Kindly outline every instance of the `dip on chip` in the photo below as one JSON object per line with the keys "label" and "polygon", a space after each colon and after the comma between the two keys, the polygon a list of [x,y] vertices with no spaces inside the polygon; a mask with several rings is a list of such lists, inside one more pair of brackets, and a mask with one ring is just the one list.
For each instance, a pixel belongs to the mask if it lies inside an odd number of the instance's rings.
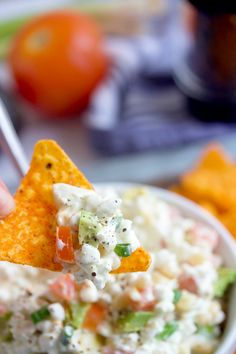
{"label": "dip on chip", "polygon": [[16,209],[12,214],[0,222],[0,260],[43,268],[55,271],[63,271],[74,273],[77,280],[91,279],[99,287],[104,287],[109,271],[124,272],[146,271],[150,264],[150,256],[144,249],[140,247],[129,221],[124,219],[119,208],[120,201],[112,197],[104,197],[96,193],[92,186],[58,145],[54,141],[46,140],[36,144],[29,171],[22,181],[15,195]]}

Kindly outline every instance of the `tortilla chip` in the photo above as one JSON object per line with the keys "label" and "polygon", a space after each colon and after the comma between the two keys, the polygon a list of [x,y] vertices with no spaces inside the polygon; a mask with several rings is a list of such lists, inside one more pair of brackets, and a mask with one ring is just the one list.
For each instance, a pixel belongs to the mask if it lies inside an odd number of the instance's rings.
{"label": "tortilla chip", "polygon": [[179,185],[173,187],[172,190],[196,202],[205,208],[218,218],[229,230],[236,237],[236,165],[230,156],[226,153],[221,145],[217,144],[212,144],[207,146],[199,162],[195,168],[186,173],[181,177]]}
{"label": "tortilla chip", "polygon": [[[84,188],[92,189],[93,187],[59,146],[53,140],[42,140],[37,143],[35,147],[29,171],[22,181],[15,195],[16,208],[14,212],[6,218],[0,222],[0,260],[43,268],[55,271],[59,271],[62,269],[61,265],[55,262],[56,230],[56,215],[57,211],[54,204],[52,189],[53,183],[65,183]],[[138,270],[142,269],[142,265],[148,261],[140,258],[138,264],[135,255],[129,256],[129,264],[125,263],[125,268],[128,273],[130,267],[133,272],[136,266]],[[149,257],[147,253],[142,253],[142,257]]]}
{"label": "tortilla chip", "polygon": [[200,169],[205,169],[203,168],[214,170],[224,169],[232,165],[233,162],[231,158],[225,151],[221,145],[216,143],[212,143],[207,146],[198,164],[197,168]]}
{"label": "tortilla chip", "polygon": [[196,201],[207,199],[215,204],[220,208],[223,209],[227,208],[229,201],[230,196],[225,188],[222,184],[220,176],[210,171],[200,170],[195,172],[195,171],[185,175],[181,180],[181,185],[184,192],[187,197]]}
{"label": "tortilla chip", "polygon": [[91,189],[91,185],[58,145],[53,141],[38,141],[35,147],[29,171],[22,181],[15,195],[16,207],[15,211],[9,216],[0,222],[0,259],[11,262],[30,265],[35,267],[46,268],[52,270],[61,270],[61,265],[54,262],[55,249],[56,211],[53,200],[52,187],[53,183],[61,182]]}
{"label": "tortilla chip", "polygon": [[219,215],[219,219],[232,234],[236,239],[236,209],[233,208],[228,211]]}
{"label": "tortilla chip", "polygon": [[198,204],[212,214],[216,217],[218,217],[218,211],[216,207],[213,203],[206,200],[200,200],[199,199]]}
{"label": "tortilla chip", "polygon": [[[235,182],[236,178],[236,166],[221,146],[217,144],[209,144],[206,148],[197,166],[192,170],[186,173],[181,177],[180,184],[176,189],[182,194],[191,199],[198,202],[206,200],[209,203],[213,204],[222,211],[228,210],[229,205],[236,205],[236,186]],[[229,188],[231,192],[229,193]]]}
{"label": "tortilla chip", "polygon": [[199,169],[188,173],[184,175],[181,179],[181,187],[185,194],[191,199],[197,200],[197,201],[205,199],[213,203],[222,211],[229,209],[232,206],[236,207],[236,166],[233,165],[229,168],[223,170]]}
{"label": "tortilla chip", "polygon": [[123,257],[120,267],[112,271],[112,274],[126,273],[129,272],[146,271],[149,267],[151,263],[151,256],[141,247],[137,249],[129,256],[124,258]]}

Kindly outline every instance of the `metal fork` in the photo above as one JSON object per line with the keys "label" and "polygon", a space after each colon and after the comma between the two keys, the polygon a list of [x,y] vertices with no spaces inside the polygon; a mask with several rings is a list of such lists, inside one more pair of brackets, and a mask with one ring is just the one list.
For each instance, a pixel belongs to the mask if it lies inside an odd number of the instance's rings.
{"label": "metal fork", "polygon": [[16,133],[14,128],[7,110],[4,105],[2,100],[0,98],[0,144],[2,148],[6,154],[11,160],[20,176],[23,177],[28,169],[28,163],[20,141]]}

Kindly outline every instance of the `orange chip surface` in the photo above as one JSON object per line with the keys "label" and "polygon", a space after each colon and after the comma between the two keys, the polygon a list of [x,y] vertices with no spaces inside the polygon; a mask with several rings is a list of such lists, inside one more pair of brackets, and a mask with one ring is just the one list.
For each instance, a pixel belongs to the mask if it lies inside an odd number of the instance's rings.
{"label": "orange chip surface", "polygon": [[198,202],[205,199],[209,202],[213,203],[221,210],[226,210],[232,206],[236,206],[236,166],[227,155],[221,147],[211,146],[207,147],[206,151],[197,167],[181,177],[181,188],[186,196]]}
{"label": "orange chip surface", "polygon": [[[49,140],[43,140],[36,143],[29,171],[23,179],[15,195],[16,208],[8,217],[0,221],[0,260],[43,268],[59,272],[62,268],[60,264],[55,262],[56,242],[56,215],[57,211],[54,204],[52,189],[53,184],[58,183],[65,183],[84,188],[90,189],[94,188],[77,168],[56,142]],[[138,260],[135,252],[130,256],[128,262],[124,257],[120,268],[125,272],[146,270],[146,264],[149,263],[150,256],[144,251],[140,251]]]}
{"label": "orange chip surface", "polygon": [[119,268],[112,271],[113,274],[125,273],[129,272],[146,271],[149,267],[151,263],[151,258],[149,254],[142,248],[141,247],[137,249],[129,256],[124,258],[122,258],[121,264]]}
{"label": "orange chip surface", "polygon": [[214,143],[212,143],[207,146],[199,163],[197,168],[200,169],[205,169],[203,168],[214,170],[224,169],[231,166],[233,162],[229,155],[227,154],[220,144]]}
{"label": "orange chip surface", "polygon": [[180,179],[179,185],[173,187],[172,190],[186,197],[191,199],[204,207],[219,219],[231,232],[236,239],[236,164],[220,144],[216,144],[212,143],[206,147],[202,156],[196,166],[191,170],[185,173]]}

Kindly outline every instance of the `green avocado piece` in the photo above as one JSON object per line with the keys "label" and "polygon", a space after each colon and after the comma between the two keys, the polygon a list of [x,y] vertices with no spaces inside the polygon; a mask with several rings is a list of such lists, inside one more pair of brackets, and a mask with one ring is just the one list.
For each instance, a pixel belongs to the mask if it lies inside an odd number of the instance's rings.
{"label": "green avocado piece", "polygon": [[84,210],[82,210],[80,215],[79,224],[79,233],[78,237],[81,244],[86,243],[88,243],[96,247],[97,247],[99,242],[98,241],[96,237],[101,228],[98,217],[94,214],[91,212]]}
{"label": "green avocado piece", "polygon": [[72,327],[77,329],[81,327],[85,318],[87,312],[90,306],[89,304],[85,303],[71,303],[67,315],[67,324],[71,325]]}
{"label": "green avocado piece", "polygon": [[154,317],[154,316],[153,312],[145,311],[141,311],[137,312],[127,312],[121,315],[117,322],[117,329],[121,332],[127,333],[132,332],[136,332],[142,329],[147,323],[150,319]]}
{"label": "green avocado piece", "polygon": [[181,290],[177,289],[174,289],[174,296],[173,303],[176,305],[180,300],[182,296],[182,294]]}
{"label": "green avocado piece", "polygon": [[156,336],[156,339],[161,340],[165,340],[169,338],[178,328],[179,327],[177,322],[175,321],[170,322],[166,323],[165,327],[164,327],[163,331]]}
{"label": "green avocado piece", "polygon": [[229,286],[235,282],[236,282],[236,270],[231,268],[221,267],[223,268],[219,268],[218,273],[218,278],[214,286],[214,293],[215,297],[222,297]]}

